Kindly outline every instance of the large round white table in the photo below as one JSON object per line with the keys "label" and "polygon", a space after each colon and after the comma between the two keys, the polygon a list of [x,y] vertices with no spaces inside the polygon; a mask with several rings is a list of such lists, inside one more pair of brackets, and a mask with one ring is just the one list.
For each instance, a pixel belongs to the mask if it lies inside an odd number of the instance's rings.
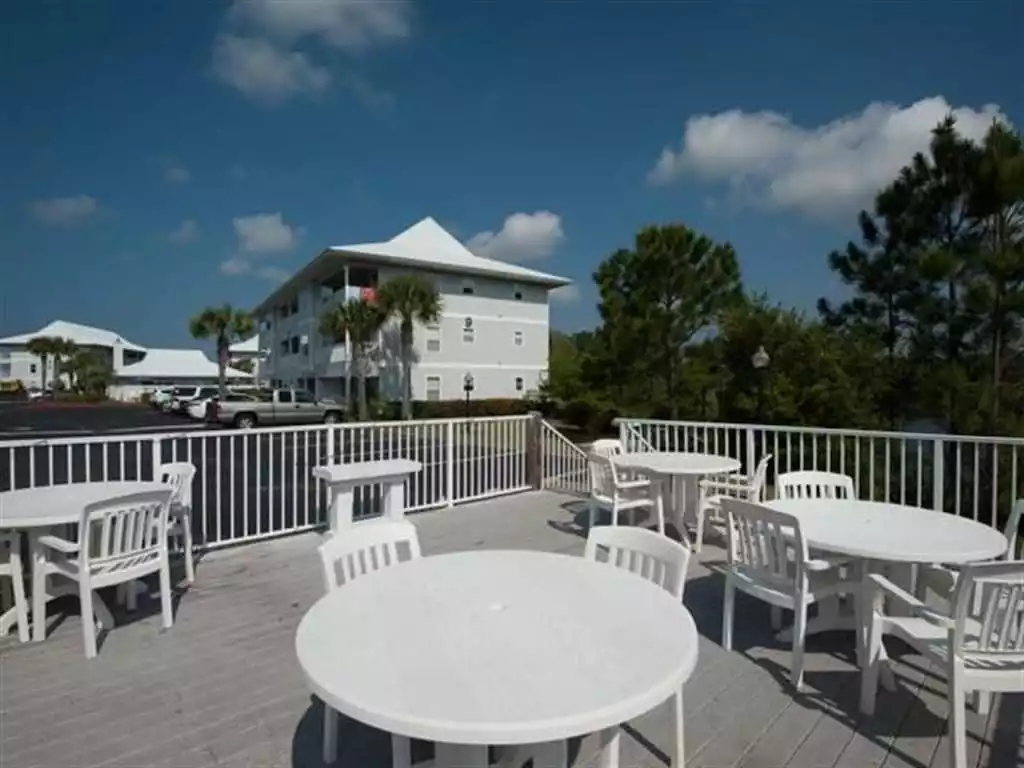
{"label": "large round white table", "polygon": [[614,728],[653,709],[678,692],[695,668],[699,638],[691,615],[675,597],[649,581],[609,565],[558,554],[510,550],[465,552],[420,558],[362,577],[319,599],[303,618],[295,636],[298,661],[313,692],[336,711],[384,731],[441,744],[467,745],[459,759],[486,766],[488,745],[518,745],[557,741]]}
{"label": "large round white table", "polygon": [[696,507],[699,496],[697,484],[702,477],[732,473],[740,470],[742,464],[734,458],[707,454],[680,452],[637,452],[614,455],[613,459],[617,467],[638,471],[650,477],[658,485],[664,507],[668,503],[669,487],[679,480],[682,498],[673,510],[677,528],[681,529],[686,518],[696,519]]}
{"label": "large round white table", "polygon": [[[23,531],[28,535],[32,567],[45,556],[37,541],[38,537],[46,534],[51,527],[80,523],[85,505],[118,496],[147,491],[166,489],[166,484],[150,481],[105,481],[99,482],[73,483],[0,492],[0,529]],[[112,616],[103,601],[97,598],[93,605],[98,618],[105,627],[113,624]],[[45,617],[32,616],[33,638],[37,642],[44,639],[46,626]],[[72,587],[59,586],[47,589],[45,599],[49,601],[64,594],[75,593]],[[0,634],[7,633],[15,620],[13,609],[0,616]],[[39,589],[40,585],[33,585],[33,589]]]}
{"label": "large round white table", "polygon": [[[1000,532],[976,521],[939,511],[890,503],[848,499],[778,499],[765,503],[769,507],[796,517],[808,547],[860,561],[863,580],[880,564],[897,564],[908,567],[914,564],[963,564],[993,559],[1002,555],[1007,547],[1006,537]],[[856,617],[828,611],[807,622],[806,634],[839,629],[849,629],[858,631],[858,659],[863,651],[865,628]],[[866,620],[867,605],[863,604],[860,608]],[[788,630],[779,639],[789,639]]]}

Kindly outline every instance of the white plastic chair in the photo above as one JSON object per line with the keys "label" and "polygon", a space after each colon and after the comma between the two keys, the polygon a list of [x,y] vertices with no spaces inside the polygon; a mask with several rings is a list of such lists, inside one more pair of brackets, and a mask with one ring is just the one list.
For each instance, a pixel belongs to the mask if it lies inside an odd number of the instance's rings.
{"label": "white plastic chair", "polygon": [[[598,562],[603,562],[627,570],[660,586],[681,601],[683,597],[686,576],[691,553],[689,543],[685,540],[681,543],[649,530],[640,528],[598,527],[589,532],[584,553],[584,558]],[[673,766],[682,766],[684,762],[683,690],[681,689],[673,696],[674,744]],[[618,737],[607,749],[618,751]]]}
{"label": "white plastic chair", "polygon": [[[993,692],[1024,692],[1024,561],[1008,561],[965,566],[960,571],[950,613],[945,615],[931,608],[880,575],[868,576],[874,588],[866,661],[862,671],[861,710],[866,716],[874,713],[878,676],[883,655],[883,636],[895,634],[946,673],[949,705],[950,763],[953,768],[966,768],[966,692],[973,690],[986,699]],[[910,609],[911,616],[887,616],[882,611],[885,597],[897,601]],[[972,616],[975,591],[982,593],[981,610]]]}
{"label": "white plastic chair", "polygon": [[33,581],[35,602],[33,610],[37,622],[44,616],[45,580],[48,575],[62,576],[78,583],[86,658],[96,657],[96,625],[92,591],[106,587],[133,582],[153,573],[159,573],[163,627],[168,630],[173,623],[169,561],[167,541],[167,524],[172,490],[168,489],[142,492],[114,497],[86,505],[79,524],[77,541],[70,541],[55,535],[41,535],[37,542],[47,551],[45,560],[36,564]]}
{"label": "white plastic chair", "polygon": [[615,465],[613,455],[607,455],[591,452],[588,457],[591,480],[591,489],[588,501],[588,530],[595,527],[598,508],[610,510],[612,526],[617,526],[619,514],[627,510],[630,514],[630,522],[636,522],[633,516],[637,509],[656,509],[659,533],[665,534],[664,512],[660,495],[655,492],[650,479],[624,479]]}
{"label": "white plastic chair", "polygon": [[161,464],[156,472],[161,481],[173,488],[168,524],[168,535],[180,540],[180,544],[184,555],[187,584],[191,585],[195,578],[192,527],[191,523],[192,501],[192,485],[196,470],[195,466],[185,461]]}
{"label": "white plastic chair", "polygon": [[[338,535],[327,538],[318,549],[322,564],[325,589],[329,592],[370,573],[421,557],[421,553],[416,526],[408,522],[380,520],[371,525],[355,525]],[[337,759],[338,741],[338,714],[324,703],[323,758],[325,763],[332,763]],[[392,735],[393,768],[408,768],[412,765],[410,740],[405,736]]]}
{"label": "white plastic chair", "polygon": [[776,499],[856,499],[853,477],[844,474],[820,471],[804,471],[783,472],[776,477]]}
{"label": "white plastic chair", "polygon": [[753,473],[747,477],[739,476],[727,476],[703,480],[700,484],[700,494],[698,503],[694,551],[698,553],[702,552],[702,547],[706,515],[711,514],[713,522],[719,524],[723,523],[720,506],[721,499],[726,496],[754,502],[761,502],[766,482],[768,467],[772,458],[772,454],[765,454],[758,463]]}
{"label": "white plastic chair", "polygon": [[11,582],[9,594],[5,583],[4,591],[5,597],[4,604],[9,605],[13,602],[18,629],[19,640],[24,643],[29,641],[28,605],[25,590],[24,574],[21,558],[21,536],[15,532],[0,533],[0,577],[7,576]]}
{"label": "white plastic chair", "polygon": [[798,692],[803,689],[804,653],[808,606],[823,599],[859,589],[858,584],[844,580],[831,562],[811,558],[797,518],[755,503],[723,496],[720,505],[727,518],[728,552],[725,580],[722,639],[723,647],[731,651],[734,618],[735,590],[740,590],[775,607],[792,610],[795,617],[792,646],[792,682]]}

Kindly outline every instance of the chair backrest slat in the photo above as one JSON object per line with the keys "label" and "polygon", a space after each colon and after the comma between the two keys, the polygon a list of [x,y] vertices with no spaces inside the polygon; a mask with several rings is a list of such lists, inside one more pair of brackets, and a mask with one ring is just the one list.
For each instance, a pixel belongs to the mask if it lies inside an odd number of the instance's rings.
{"label": "chair backrest slat", "polygon": [[1024,560],[1024,535],[1021,531],[1021,524],[1024,519],[1024,498],[1016,500],[1011,509],[1011,513],[1006,525],[1005,531],[1008,547],[1004,559],[1011,560]]}
{"label": "chair backrest slat", "polygon": [[[325,587],[328,592],[375,571],[394,566],[421,556],[417,530],[413,524],[405,521],[377,520],[370,522],[359,523],[334,535],[319,547]],[[407,554],[402,556],[403,548]]]}
{"label": "chair backrest slat", "polygon": [[588,457],[591,480],[591,494],[595,496],[610,498],[615,496],[618,483],[618,474],[612,456],[616,455],[591,452]]}
{"label": "chair backrest slat", "polygon": [[588,535],[584,554],[585,558],[626,570],[658,585],[677,597],[682,598],[691,550],[688,540],[680,543],[647,529],[616,526],[600,526],[592,529]]}
{"label": "chair backrest slat", "polygon": [[750,491],[749,500],[759,502],[763,499],[763,495],[766,483],[769,465],[773,457],[771,453],[762,457],[749,481]]}
{"label": "chair backrest slat", "polygon": [[780,499],[854,499],[856,496],[853,479],[849,476],[838,473],[818,471],[797,471],[779,474],[776,480],[776,496]]}
{"label": "chair backrest slat", "polygon": [[172,504],[180,505],[190,509],[192,505],[192,487],[196,469],[193,464],[186,462],[171,462],[160,465],[157,469],[156,474],[157,480],[173,488]]}

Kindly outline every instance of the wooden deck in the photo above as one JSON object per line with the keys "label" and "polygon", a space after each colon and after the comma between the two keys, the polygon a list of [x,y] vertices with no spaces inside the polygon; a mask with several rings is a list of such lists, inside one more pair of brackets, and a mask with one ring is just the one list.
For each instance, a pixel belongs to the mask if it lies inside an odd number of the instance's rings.
{"label": "wooden deck", "polygon": [[[197,583],[179,598],[174,629],[161,632],[157,602],[141,600],[137,614],[117,616],[119,625],[104,638],[98,658],[90,662],[83,655],[76,600],[64,604],[70,614],[57,622],[45,643],[20,645],[13,636],[0,640],[0,764],[5,768],[106,766],[168,768],[309,768],[320,765],[321,710],[305,690],[294,655],[294,632],[303,613],[323,592],[314,549],[320,537],[309,534],[210,554],[199,565]],[[880,691],[877,715],[866,723],[857,714],[858,675],[851,663],[852,637],[838,633],[809,640],[805,696],[794,697],[788,684],[789,652],[771,639],[767,606],[738,595],[736,651],[726,652],[719,646],[722,580],[708,565],[721,558],[721,551],[707,546],[700,562],[692,564],[685,600],[702,634],[698,668],[686,687],[687,765],[691,768],[879,768],[948,766],[943,681],[913,656],[902,656],[897,665],[898,693]],[[582,503],[549,493],[530,493],[414,516],[426,554],[475,548],[528,548],[579,554],[583,549]],[[989,718],[968,713],[970,765],[997,768],[1024,766],[1024,696],[996,696]],[[671,726],[668,705],[627,726],[621,766],[666,766]],[[361,768],[391,765],[388,736],[353,722],[343,725],[340,765]],[[588,739],[570,746],[574,765],[590,765],[597,745]]]}

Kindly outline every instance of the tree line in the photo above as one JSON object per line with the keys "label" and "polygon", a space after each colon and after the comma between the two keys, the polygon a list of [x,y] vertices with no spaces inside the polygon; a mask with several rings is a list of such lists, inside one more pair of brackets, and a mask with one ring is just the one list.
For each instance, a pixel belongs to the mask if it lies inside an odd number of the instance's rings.
{"label": "tree line", "polygon": [[[815,314],[795,311],[744,290],[735,250],[681,225],[650,226],[637,233],[631,248],[616,250],[596,268],[600,323],[596,329],[575,334],[552,334],[547,396],[574,420],[600,426],[616,415],[897,430],[920,419],[934,422],[952,433],[1024,435],[1024,153],[1020,134],[996,121],[980,143],[966,139],[950,117],[934,128],[928,150],[915,156],[858,217],[859,239],[827,255],[829,266],[849,288],[847,299],[819,301]],[[752,364],[754,352],[763,348],[769,362],[761,368]]]}

